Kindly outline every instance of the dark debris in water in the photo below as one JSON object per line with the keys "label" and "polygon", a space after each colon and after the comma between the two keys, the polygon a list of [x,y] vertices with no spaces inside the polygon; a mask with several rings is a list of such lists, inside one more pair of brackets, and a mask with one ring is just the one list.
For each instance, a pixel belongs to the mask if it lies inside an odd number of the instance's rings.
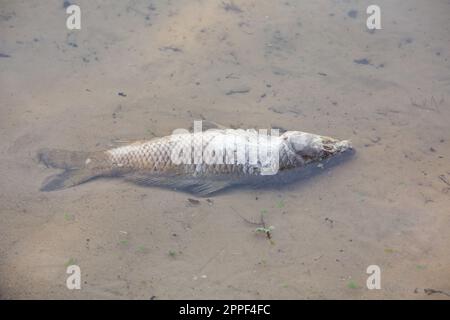
{"label": "dark debris in water", "polygon": [[303,115],[301,109],[300,109],[296,106],[290,106],[283,105],[279,106],[272,106],[267,109],[278,114],[291,114],[296,117]]}
{"label": "dark debris in water", "polygon": [[226,11],[230,12],[241,13],[242,11],[243,10],[231,1],[229,2],[222,2],[222,8]]}
{"label": "dark debris in water", "polygon": [[183,52],[183,50],[177,47],[171,46],[167,46],[159,48],[160,51],[170,51],[179,53]]}
{"label": "dark debris in water", "polygon": [[358,12],[358,11],[353,9],[349,11],[348,10],[347,15],[351,18],[357,18]]}
{"label": "dark debris in water", "polygon": [[450,297],[450,293],[440,290],[438,290],[430,288],[425,288],[424,290],[424,294],[425,293],[428,295],[436,294],[440,294]]}
{"label": "dark debris in water", "polygon": [[370,64],[370,60],[367,59],[367,58],[364,58],[360,59],[356,59],[355,58],[354,63],[364,65],[368,65]]}
{"label": "dark debris in water", "polygon": [[190,204],[195,205],[199,205],[200,203],[200,201],[196,199],[190,198],[186,199],[188,200]]}
{"label": "dark debris in water", "polygon": [[10,55],[2,53],[0,53],[0,58],[7,58],[12,57]]}
{"label": "dark debris in water", "polygon": [[63,2],[63,8],[65,9],[69,7],[69,6],[73,4],[69,1],[65,0]]}
{"label": "dark debris in water", "polygon": [[355,58],[354,63],[362,65],[368,65],[376,68],[377,69],[384,68],[385,66],[385,64],[383,63],[376,65],[372,63],[371,62],[370,60],[366,58],[361,58],[363,59],[356,59]]}
{"label": "dark debris in water", "polygon": [[408,38],[405,38],[399,41],[398,46],[398,48],[403,48],[403,46],[408,45],[414,42],[414,39],[410,37],[406,37]]}
{"label": "dark debris in water", "polygon": [[448,186],[450,187],[450,181],[446,178],[447,177],[443,174],[439,176],[439,179],[443,182]]}

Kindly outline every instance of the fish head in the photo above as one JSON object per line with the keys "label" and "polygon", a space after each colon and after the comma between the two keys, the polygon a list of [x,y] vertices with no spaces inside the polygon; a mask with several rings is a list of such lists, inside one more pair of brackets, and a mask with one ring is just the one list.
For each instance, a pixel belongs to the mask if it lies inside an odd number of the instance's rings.
{"label": "fish head", "polygon": [[340,140],[329,137],[298,131],[288,131],[283,134],[282,137],[287,143],[288,147],[302,160],[306,163],[323,160],[345,152],[346,153],[353,150],[350,141],[346,140]]}

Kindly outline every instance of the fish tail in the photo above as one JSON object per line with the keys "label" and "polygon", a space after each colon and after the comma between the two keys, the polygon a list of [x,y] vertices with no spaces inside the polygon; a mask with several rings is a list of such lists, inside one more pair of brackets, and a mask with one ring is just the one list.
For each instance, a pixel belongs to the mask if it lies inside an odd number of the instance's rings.
{"label": "fish tail", "polygon": [[71,151],[55,149],[43,149],[38,151],[38,160],[48,167],[63,169],[65,170],[61,173],[53,175],[45,179],[40,190],[43,191],[51,191],[63,189],[80,184],[87,181],[104,174],[97,162],[102,161],[101,153],[97,152],[93,152]]}

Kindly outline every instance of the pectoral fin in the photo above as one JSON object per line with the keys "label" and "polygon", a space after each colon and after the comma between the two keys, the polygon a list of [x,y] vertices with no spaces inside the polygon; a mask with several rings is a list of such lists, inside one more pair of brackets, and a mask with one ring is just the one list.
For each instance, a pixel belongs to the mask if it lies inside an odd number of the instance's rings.
{"label": "pectoral fin", "polygon": [[140,172],[126,175],[124,180],[143,186],[155,186],[164,187],[177,190],[180,190],[194,194],[198,196],[206,196],[226,188],[232,185],[232,183],[228,181],[221,181],[223,180],[216,181],[208,179],[193,177],[188,177],[177,174],[171,174],[157,175],[145,173],[138,173]]}
{"label": "pectoral fin", "polygon": [[233,184],[232,183],[225,181],[206,181],[191,187],[190,192],[198,196],[207,196],[225,189],[231,186]]}

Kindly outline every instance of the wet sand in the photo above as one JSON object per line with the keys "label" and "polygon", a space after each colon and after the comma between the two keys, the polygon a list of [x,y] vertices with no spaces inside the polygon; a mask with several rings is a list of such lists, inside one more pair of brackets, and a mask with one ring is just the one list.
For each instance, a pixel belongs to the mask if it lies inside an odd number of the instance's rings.
{"label": "wet sand", "polygon": [[[66,15],[63,1],[1,1],[0,6],[0,163],[0,298],[127,299],[280,299],[383,299],[447,298],[450,291],[450,95],[450,4],[446,1],[379,1],[383,29],[368,33],[366,26],[366,1],[125,1],[107,2],[81,0],[82,30],[70,31],[65,28]],[[357,152],[353,158],[310,179],[281,190],[240,190],[193,202],[190,195],[154,188],[144,188],[117,180],[99,180],[62,191],[47,193],[38,191],[44,178],[56,172],[37,163],[35,151],[44,147],[78,150],[100,150],[109,147],[114,139],[134,140],[170,134],[174,128],[188,128],[202,118],[241,128],[268,128],[272,126],[315,133],[351,140]],[[82,274],[82,290],[66,289],[66,265],[79,264]],[[381,269],[381,290],[366,289],[366,267],[377,264]],[[266,224],[275,227],[270,241],[242,218],[256,222],[263,212]]]}

